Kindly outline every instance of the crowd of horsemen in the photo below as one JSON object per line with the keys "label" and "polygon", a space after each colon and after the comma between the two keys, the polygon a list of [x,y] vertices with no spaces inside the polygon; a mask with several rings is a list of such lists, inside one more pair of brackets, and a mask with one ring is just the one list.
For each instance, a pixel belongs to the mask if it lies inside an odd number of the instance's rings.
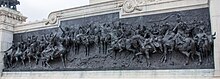
{"label": "crowd of horsemen", "polygon": [[17,10],[17,9],[16,5],[20,5],[20,2],[17,0],[0,0],[0,7],[7,7],[12,9]]}
{"label": "crowd of horsemen", "polygon": [[[205,21],[199,21],[195,20],[187,23],[183,21],[178,15],[175,23],[164,22],[160,23],[153,23],[150,25],[136,25],[128,24],[121,22],[117,21],[109,23],[105,23],[98,26],[98,25],[89,24],[77,27],[71,26],[67,27],[62,27],[58,28],[62,31],[60,35],[58,32],[52,32],[49,34],[45,34],[41,36],[37,36],[35,35],[29,36],[25,39],[21,36],[21,40],[18,42],[13,42],[12,46],[8,50],[4,51],[5,53],[4,59],[5,67],[9,68],[14,66],[16,62],[21,62],[24,66],[26,61],[30,62],[35,60],[35,64],[38,64],[40,59],[43,67],[50,67],[49,61],[53,61],[56,58],[61,58],[64,68],[68,60],[67,55],[70,51],[74,50],[73,54],[85,54],[85,56],[90,56],[94,54],[90,49],[95,47],[97,52],[104,54],[109,54],[114,55],[111,57],[121,56],[118,54],[125,53],[130,53],[130,55],[133,55],[133,59],[138,58],[136,57],[143,56],[147,60],[151,59],[151,54],[158,53],[162,55],[160,61],[165,63],[168,59],[168,54],[176,53],[180,53],[186,57],[185,65],[189,64],[190,59],[194,59],[197,58],[199,64],[202,64],[202,60],[213,53],[213,42],[215,34],[212,35],[210,28],[210,24]],[[85,51],[79,51],[82,46]]]}

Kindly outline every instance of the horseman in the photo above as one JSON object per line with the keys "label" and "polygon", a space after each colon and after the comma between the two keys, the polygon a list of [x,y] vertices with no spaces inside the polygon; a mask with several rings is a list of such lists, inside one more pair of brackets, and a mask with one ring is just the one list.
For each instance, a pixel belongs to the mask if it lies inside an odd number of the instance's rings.
{"label": "horseman", "polygon": [[171,26],[170,25],[168,22],[165,22],[164,24],[160,26],[159,33],[159,35],[165,35],[167,30],[169,30]]}
{"label": "horseman", "polygon": [[62,42],[61,43],[65,46],[65,48],[69,49],[71,44],[71,41],[70,43],[71,39],[71,34],[72,36],[71,31],[72,30],[68,27],[65,27],[65,31],[64,29],[60,27],[60,28],[62,32],[61,38],[58,39]]}
{"label": "horseman", "polygon": [[[12,61],[12,59],[17,49],[17,46],[16,46],[14,41],[12,41],[12,45],[11,46],[8,50],[4,51],[5,55],[4,61],[5,63],[9,63],[11,65],[7,65],[4,67],[11,67]],[[10,51],[12,52],[9,52]],[[6,60],[6,58],[7,58],[7,59]]]}
{"label": "horseman", "polygon": [[47,44],[51,44],[54,45],[55,43],[56,40],[57,42],[57,37],[56,39],[57,33],[53,34],[52,31],[49,35],[45,36],[45,37]]}
{"label": "horseman", "polygon": [[179,15],[177,15],[177,21],[176,19],[177,23],[178,24],[174,27],[173,31],[177,33],[176,34],[174,37],[175,41],[177,44],[181,44],[183,41],[186,36],[187,38],[186,34],[187,36],[186,31],[188,28],[187,24],[183,22],[181,16]]}
{"label": "horseman", "polygon": [[167,60],[167,56],[168,52],[173,52],[175,44],[175,37],[174,39],[175,33],[173,31],[167,30],[166,34],[165,35],[162,40],[163,48],[163,52],[164,50],[161,60],[161,62],[166,62]]}

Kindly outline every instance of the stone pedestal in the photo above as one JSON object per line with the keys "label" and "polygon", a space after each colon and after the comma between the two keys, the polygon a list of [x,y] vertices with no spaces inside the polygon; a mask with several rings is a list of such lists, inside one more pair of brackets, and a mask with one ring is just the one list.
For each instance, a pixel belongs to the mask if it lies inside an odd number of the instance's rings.
{"label": "stone pedestal", "polygon": [[0,9],[0,53],[1,51],[0,56],[0,71],[1,69],[0,73],[4,67],[3,64],[3,58],[4,54],[3,51],[7,50],[11,45],[11,43],[13,39],[13,31],[14,27],[16,24],[24,22],[26,19],[26,17],[25,17],[19,12],[8,8],[2,7]]}

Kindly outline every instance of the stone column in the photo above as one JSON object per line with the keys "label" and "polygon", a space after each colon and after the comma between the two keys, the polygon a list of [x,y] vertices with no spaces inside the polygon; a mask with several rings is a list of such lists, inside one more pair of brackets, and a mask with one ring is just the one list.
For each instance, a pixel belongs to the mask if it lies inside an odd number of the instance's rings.
{"label": "stone column", "polygon": [[210,14],[212,27],[212,31],[213,33],[215,32],[217,33],[216,38],[214,44],[214,53],[215,67],[215,76],[220,76],[220,9],[219,11],[220,4],[219,6],[220,0],[209,0],[210,10]]}
{"label": "stone column", "polygon": [[13,29],[15,25],[23,22],[26,20],[26,16],[25,18],[20,12],[7,8],[3,7],[0,7],[0,72],[2,72],[2,70],[4,67],[3,62],[3,58],[4,54],[3,51],[7,50],[11,45],[13,38]]}

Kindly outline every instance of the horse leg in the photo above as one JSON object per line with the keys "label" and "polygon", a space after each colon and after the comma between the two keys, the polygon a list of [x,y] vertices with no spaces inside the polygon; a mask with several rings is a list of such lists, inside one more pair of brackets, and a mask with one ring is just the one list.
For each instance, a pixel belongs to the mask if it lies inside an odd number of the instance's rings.
{"label": "horse leg", "polygon": [[150,59],[149,54],[149,52],[147,50],[145,53],[145,56],[144,56],[146,60],[146,61],[148,68],[151,64],[149,60]]}
{"label": "horse leg", "polygon": [[76,44],[76,48],[77,54],[79,54],[80,48],[80,44]]}
{"label": "horse leg", "polygon": [[25,63],[23,59],[22,58],[22,63],[24,67],[25,65]]}
{"label": "horse leg", "polygon": [[138,56],[136,55],[134,55],[132,59],[133,60]]}
{"label": "horse leg", "polygon": [[23,58],[21,57],[23,56],[18,57],[20,58],[23,66],[25,66],[25,63]]}
{"label": "horse leg", "polygon": [[68,60],[67,57],[69,55],[65,54],[64,55],[64,61],[66,62]]}
{"label": "horse leg", "polygon": [[75,54],[77,54],[77,50],[78,46],[75,44],[77,43],[74,44],[75,52],[74,50]]}
{"label": "horse leg", "polygon": [[142,52],[139,52],[135,54],[132,59],[133,61],[135,58],[139,58],[140,55],[144,55],[143,54]]}
{"label": "horse leg", "polygon": [[13,67],[13,68],[17,66],[18,62],[18,58],[19,57],[15,56],[15,61],[16,61],[14,66]]}
{"label": "horse leg", "polygon": [[30,64],[32,68],[31,61],[31,57],[29,55],[28,58],[29,66]]}
{"label": "horse leg", "polygon": [[163,46],[161,46],[159,48],[161,53],[162,51],[163,53]]}
{"label": "horse leg", "polygon": [[88,57],[89,55],[89,48],[87,44],[86,48],[87,52],[86,51]]}
{"label": "horse leg", "polygon": [[101,48],[100,43],[98,43],[99,51],[100,54],[101,52]]}
{"label": "horse leg", "polygon": [[182,51],[182,53],[186,55],[187,57],[186,63],[183,65],[188,65],[189,64],[190,54],[190,53],[186,51]]}
{"label": "horse leg", "polygon": [[105,53],[105,45],[103,41],[102,43],[102,49],[104,55]]}
{"label": "horse leg", "polygon": [[89,48],[88,44],[86,48],[87,50],[87,56],[89,56]]}
{"label": "horse leg", "polygon": [[199,60],[199,65],[203,64],[202,63],[202,56],[200,52],[196,52],[197,56],[198,54]]}
{"label": "horse leg", "polygon": [[150,58],[149,53],[149,49],[146,49],[144,53],[145,53],[146,57],[145,55],[146,59],[149,59]]}
{"label": "horse leg", "polygon": [[104,42],[104,54],[106,54],[106,42]]}
{"label": "horse leg", "polygon": [[[13,67],[13,63],[11,59],[13,58],[9,58],[9,61],[10,67]],[[10,55],[10,57],[11,57],[11,56]]]}
{"label": "horse leg", "polygon": [[12,64],[13,60],[13,56],[10,56],[10,61]]}
{"label": "horse leg", "polygon": [[66,67],[65,64],[64,56],[65,55],[61,54],[60,55],[63,65],[64,69]]}
{"label": "horse leg", "polygon": [[107,52],[108,44],[107,42],[106,42],[105,50],[105,54],[109,53]]}
{"label": "horse leg", "polygon": [[167,53],[168,49],[165,45],[164,48],[164,52],[160,60],[160,61],[164,63],[165,61],[166,63],[167,57]]}
{"label": "horse leg", "polygon": [[85,56],[87,56],[87,47],[85,45]]}
{"label": "horse leg", "polygon": [[46,66],[47,65],[50,69],[51,67],[48,62],[49,62],[49,60],[48,58],[45,62]]}
{"label": "horse leg", "polygon": [[36,65],[38,65],[39,57],[37,56],[35,60]]}
{"label": "horse leg", "polygon": [[115,58],[114,58],[116,61],[117,52],[113,52],[115,53]]}
{"label": "horse leg", "polygon": [[45,67],[45,61],[43,60],[41,61],[42,67]]}
{"label": "horse leg", "polygon": [[153,49],[153,53],[156,53],[157,51],[157,50],[154,44],[150,43],[150,44]]}

